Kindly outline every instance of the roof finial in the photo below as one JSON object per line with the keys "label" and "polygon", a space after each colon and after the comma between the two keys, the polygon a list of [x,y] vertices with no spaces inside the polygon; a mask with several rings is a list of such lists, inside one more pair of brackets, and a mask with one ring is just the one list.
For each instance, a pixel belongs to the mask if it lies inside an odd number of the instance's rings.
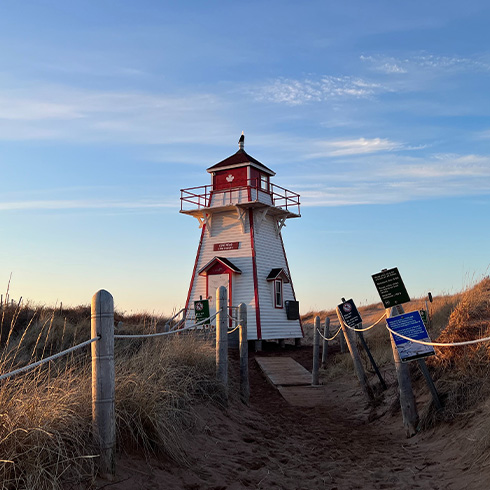
{"label": "roof finial", "polygon": [[241,135],[238,142],[239,148],[239,150],[243,150],[244,148],[244,141],[245,137],[244,136],[244,132],[242,131]]}

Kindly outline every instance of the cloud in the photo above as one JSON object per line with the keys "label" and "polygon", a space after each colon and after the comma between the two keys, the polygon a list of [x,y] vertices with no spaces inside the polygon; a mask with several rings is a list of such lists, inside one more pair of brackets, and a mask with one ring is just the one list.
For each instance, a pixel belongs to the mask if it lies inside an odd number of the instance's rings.
{"label": "cloud", "polygon": [[301,195],[301,203],[305,206],[330,206],[380,204],[385,204],[442,197],[473,196],[490,194],[490,155],[481,155],[435,154],[428,157],[404,157],[395,154],[390,156],[380,155],[367,160],[364,156],[362,163],[348,162],[328,173],[322,172],[306,172],[302,177],[298,178],[296,191]]}
{"label": "cloud", "polygon": [[308,154],[306,158],[315,158],[339,156],[344,156],[364,154],[395,150],[403,148],[401,144],[387,139],[375,138],[371,139],[361,138],[353,140],[343,140],[316,142],[314,145],[319,150],[315,152]]}
{"label": "cloud", "polygon": [[20,201],[0,202],[0,211],[33,210],[79,210],[116,209],[125,210],[175,208],[176,206],[174,202],[138,201],[129,202],[119,201],[76,200],[32,200],[30,201]]}
{"label": "cloud", "polygon": [[329,100],[369,98],[378,93],[387,91],[387,88],[377,83],[375,83],[359,78],[347,76],[338,77],[330,76],[323,76],[317,80],[311,79],[306,79],[302,80],[282,78],[274,80],[266,84],[248,90],[256,100],[277,103],[283,103],[289,105],[299,105],[311,102],[317,102]]}
{"label": "cloud", "polygon": [[3,91],[0,97],[0,140],[54,140],[84,142],[120,142],[136,144],[186,143],[191,142],[218,143],[223,134],[227,132],[228,126],[218,114],[226,103],[219,97],[212,94],[200,93],[173,95],[151,94],[136,92],[117,92],[74,89],[63,86],[43,86]]}
{"label": "cloud", "polygon": [[361,61],[369,64],[372,70],[387,74],[405,74],[422,69],[435,72],[464,71],[471,70],[473,71],[486,72],[490,71],[490,64],[473,57],[443,56],[422,53],[418,55],[402,58],[398,58],[381,55],[367,56],[363,55],[359,56]]}

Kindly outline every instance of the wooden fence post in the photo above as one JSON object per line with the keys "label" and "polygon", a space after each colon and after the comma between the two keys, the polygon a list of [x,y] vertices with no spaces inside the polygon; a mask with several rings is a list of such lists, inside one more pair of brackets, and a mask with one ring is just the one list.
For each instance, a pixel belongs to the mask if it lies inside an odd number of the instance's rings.
{"label": "wooden fence post", "polygon": [[320,326],[320,317],[316,316],[314,320],[313,346],[313,356],[312,379],[312,385],[317,386],[319,383],[319,342],[320,334],[319,330]]}
{"label": "wooden fence post", "polygon": [[225,388],[225,397],[227,401],[228,389],[228,323],[227,290],[224,286],[220,286],[216,292],[216,309],[217,313],[216,322],[216,373],[218,380],[222,382]]}
{"label": "wooden fence post", "polygon": [[329,338],[330,333],[329,329],[330,325],[330,318],[326,316],[324,327],[324,332],[323,336],[324,336],[322,348],[322,356],[321,367],[324,368],[326,367],[326,363],[328,354],[328,342],[327,338]]}
{"label": "wooden fence post", "polygon": [[247,308],[245,303],[240,303],[238,306],[239,338],[240,371],[240,393],[241,399],[245,404],[249,404],[250,393],[248,363],[248,345],[247,322]]}
{"label": "wooden fence post", "polygon": [[[402,413],[402,417],[407,437],[410,437],[416,434],[417,425],[419,420],[409,372],[409,367],[408,363],[402,363],[397,349],[393,334],[390,333],[393,355],[397,376],[399,389],[400,403]],[[391,317],[400,315],[404,313],[403,305],[398,305],[386,310],[387,317]]]}
{"label": "wooden fence post", "polygon": [[114,356],[114,304],[112,295],[104,290],[100,290],[92,296],[91,311],[91,337],[99,337],[99,340],[91,344],[92,364],[92,412],[93,426],[97,440],[100,446],[99,475],[105,478],[112,479],[115,474],[115,446],[116,442],[115,419],[115,379]]}
{"label": "wooden fence post", "polygon": [[374,395],[371,388],[368,383],[366,375],[360,358],[355,339],[354,334],[351,330],[346,327],[343,321],[339,308],[337,307],[336,309],[339,322],[343,332],[346,343],[350,353],[353,360],[355,370],[362,389],[366,397],[370,400],[374,399]]}
{"label": "wooden fence post", "polygon": [[[342,328],[342,330],[339,334],[339,338],[340,350],[342,354],[346,353],[347,350],[346,345],[346,341],[344,329]],[[342,323],[341,326],[342,327]]]}

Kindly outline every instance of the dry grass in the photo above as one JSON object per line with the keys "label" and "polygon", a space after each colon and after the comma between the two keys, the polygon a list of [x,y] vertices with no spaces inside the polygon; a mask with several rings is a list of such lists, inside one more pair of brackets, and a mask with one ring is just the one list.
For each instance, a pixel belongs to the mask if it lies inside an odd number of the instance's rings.
{"label": "dry grass", "polygon": [[[91,429],[91,385],[90,346],[22,375],[0,381],[0,489],[61,489],[80,483],[87,487],[91,485],[97,460],[97,448],[94,444]],[[140,451],[163,454],[181,464],[189,461],[184,435],[196,422],[195,406],[204,402],[222,403],[224,391],[215,378],[214,347],[190,334],[162,338],[131,341],[125,340],[116,342],[116,412],[117,446],[119,451]],[[9,372],[14,368],[44,357],[90,338],[90,308],[80,307],[64,311],[27,306],[2,308],[2,328],[3,348],[0,354],[0,372]],[[117,321],[123,321],[122,331],[132,332],[153,331],[161,325],[164,319],[141,315],[128,318],[119,315]]]}
{"label": "dry grass", "polygon": [[[423,414],[422,421],[423,426],[431,426],[441,420],[451,421],[456,417],[472,414],[474,410],[486,400],[490,394],[490,350],[488,342],[484,342],[465,346],[436,348],[436,356],[429,359],[428,364],[433,372],[436,379],[436,386],[444,402],[444,410],[437,413],[432,406]],[[490,336],[490,278],[487,277],[461,295],[460,300],[450,315],[447,326],[436,341],[440,342],[462,342]]]}
{"label": "dry grass", "polygon": [[[490,352],[489,343],[482,343],[463,347],[436,348],[436,356],[426,359],[445,407],[438,413],[432,403],[421,408],[421,428],[427,428],[442,420],[450,421],[473,413],[475,407],[484,402],[490,394]],[[430,316],[429,334],[433,340],[441,342],[457,342],[490,336],[490,279],[486,278],[477,284],[469,288],[463,293],[434,297],[433,303],[426,303],[426,298],[413,299],[409,304],[404,305],[407,312],[429,308]],[[386,392],[387,401],[396,396],[396,377],[394,371],[391,341],[383,320],[379,325],[364,334],[368,346],[379,368],[383,370],[385,378],[390,380],[391,389]],[[341,377],[347,373],[354,376],[354,368],[350,356],[339,352],[338,337],[331,344],[327,369],[322,374],[323,382]],[[337,312],[333,311],[310,312],[302,318],[304,323],[307,344],[312,343],[314,316],[319,315],[323,323],[326,316],[331,318],[331,335],[338,329]],[[380,303],[359,308],[363,321],[363,328],[372,324],[384,313],[383,306]],[[409,363],[415,392],[424,397],[428,397],[426,384],[415,363]],[[373,375],[373,382],[377,382],[368,358],[358,341],[358,348],[365,370]]]}

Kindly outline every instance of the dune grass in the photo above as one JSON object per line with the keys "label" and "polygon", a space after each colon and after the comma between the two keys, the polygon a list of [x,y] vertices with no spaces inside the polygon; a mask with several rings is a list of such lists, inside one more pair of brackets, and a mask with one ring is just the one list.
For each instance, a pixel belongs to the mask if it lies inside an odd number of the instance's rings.
{"label": "dune grass", "polygon": [[[88,488],[92,484],[97,463],[97,448],[93,440],[91,428],[91,367],[90,346],[21,375],[0,381],[0,489],[59,489],[79,483]],[[182,464],[189,462],[185,433],[192,428],[196,420],[196,405],[205,402],[222,403],[224,390],[215,378],[214,347],[209,343],[188,334],[155,339],[117,341],[115,350],[117,451],[142,451],[146,454],[161,454]],[[77,344],[90,338],[90,308],[78,307],[61,312],[57,309],[25,305],[4,307],[1,312],[3,348],[0,354],[0,372],[4,373]],[[118,314],[119,331],[140,333],[157,330],[163,319],[140,315],[129,317]]]}

